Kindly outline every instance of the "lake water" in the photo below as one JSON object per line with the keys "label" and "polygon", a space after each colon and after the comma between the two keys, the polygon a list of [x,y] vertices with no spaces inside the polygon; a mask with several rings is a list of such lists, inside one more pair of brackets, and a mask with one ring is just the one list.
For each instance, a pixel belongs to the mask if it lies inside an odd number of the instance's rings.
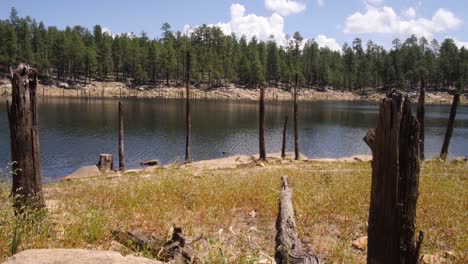
{"label": "lake water", "polygon": [[[112,99],[48,98],[44,101],[40,100],[39,111],[41,155],[43,175],[53,178],[64,176],[83,166],[97,163],[99,153],[113,153],[117,161],[118,139],[117,101]],[[340,102],[300,102],[299,107],[299,123],[300,151],[311,158],[322,157],[332,158],[371,153],[362,140],[368,129],[375,127],[378,113],[377,105]],[[125,157],[127,168],[137,168],[139,162],[151,159],[157,159],[164,163],[183,161],[185,149],[184,100],[141,99],[123,99],[125,111]],[[256,154],[258,150],[258,104],[254,102],[193,100],[192,105],[192,159],[197,160],[217,158],[238,154]],[[272,102],[266,104],[266,140],[267,152],[279,152],[281,147],[282,129],[285,115],[289,115],[287,150],[293,151],[292,102]],[[450,106],[433,105],[426,108],[426,156],[431,157],[438,155],[441,147],[449,113]],[[449,151],[452,156],[468,156],[468,106],[458,107],[455,129]],[[0,98],[0,168],[4,168],[10,160],[10,150],[9,133],[6,111],[6,98]]]}

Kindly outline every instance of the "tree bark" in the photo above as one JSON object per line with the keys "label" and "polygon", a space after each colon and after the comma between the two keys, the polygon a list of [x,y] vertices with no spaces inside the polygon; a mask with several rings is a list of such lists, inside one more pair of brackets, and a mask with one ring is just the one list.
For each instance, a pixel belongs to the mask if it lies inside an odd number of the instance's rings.
{"label": "tree bark", "polygon": [[119,169],[121,172],[125,172],[124,153],[124,115],[122,103],[119,101],[118,105],[119,119]]}
{"label": "tree bark", "polygon": [[260,160],[265,161],[266,161],[265,139],[265,110],[265,105],[264,101],[265,91],[263,86],[261,86],[260,89],[259,111],[259,156]]}
{"label": "tree bark", "polygon": [[299,160],[299,156],[298,131],[298,122],[297,118],[298,108],[297,99],[298,79],[298,74],[296,74],[295,77],[294,97],[293,108],[294,108],[293,112],[294,116],[294,144],[295,156],[295,160]]}
{"label": "tree bark", "polygon": [[424,121],[425,117],[425,85],[423,84],[420,89],[420,93],[418,101],[417,110],[417,118],[419,125],[419,129],[420,149],[420,159],[424,161],[424,149],[425,133],[424,129],[425,129]]}
{"label": "tree bark", "polygon": [[100,154],[99,161],[97,165],[99,169],[102,173],[105,173],[110,172],[114,170],[113,158],[112,154]]}
{"label": "tree bark", "polygon": [[192,162],[191,161],[190,149],[191,133],[191,122],[190,101],[190,65],[191,59],[190,52],[187,52],[186,57],[187,62],[186,67],[186,142],[185,157],[185,161],[188,163]]}
{"label": "tree bark", "polygon": [[448,150],[452,135],[454,126],[457,109],[460,99],[460,94],[458,93],[454,95],[454,96],[451,108],[449,119],[445,136],[441,152],[440,157],[442,160],[446,160],[448,154]]}
{"label": "tree bark", "polygon": [[282,146],[281,153],[281,157],[284,158],[286,157],[286,140],[287,130],[288,116],[285,116],[285,118],[283,130]]}
{"label": "tree bark", "polygon": [[39,133],[37,103],[36,99],[37,79],[37,71],[26,64],[20,64],[15,70],[11,70],[12,98],[12,104],[7,103],[7,111],[10,130],[11,158],[14,163],[12,167],[14,172],[13,177],[12,194],[15,199],[14,204],[17,213],[22,211],[23,205],[35,209],[39,209],[45,206],[42,194],[41,164],[40,159]]}
{"label": "tree bark", "polygon": [[276,224],[277,233],[275,239],[276,243],[275,256],[276,263],[283,264],[316,264],[321,263],[318,256],[305,252],[298,234],[294,216],[294,209],[292,203],[292,195],[293,191],[288,184],[287,177],[283,175],[282,180],[283,184],[280,196],[280,205],[279,212]]}
{"label": "tree bark", "polygon": [[409,98],[398,91],[393,91],[381,102],[377,128],[374,130],[370,130],[364,139],[373,153],[371,193],[368,226],[368,252],[367,259],[368,263],[417,263],[419,256],[419,251],[423,235],[421,231],[418,242],[414,242],[416,208],[418,193],[420,163],[419,156],[419,125],[412,113]]}

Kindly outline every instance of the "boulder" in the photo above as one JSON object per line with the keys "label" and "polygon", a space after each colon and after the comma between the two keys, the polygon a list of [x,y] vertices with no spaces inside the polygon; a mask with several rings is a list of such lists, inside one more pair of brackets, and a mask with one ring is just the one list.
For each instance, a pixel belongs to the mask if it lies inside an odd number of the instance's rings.
{"label": "boulder", "polygon": [[69,87],[70,87],[68,83],[63,82],[59,82],[58,84],[57,82],[57,87],[60,88],[69,89]]}
{"label": "boulder", "polygon": [[99,176],[101,175],[101,171],[99,169],[96,165],[90,165],[92,166],[87,166],[80,168],[62,179],[63,180],[71,180],[75,179],[88,178],[92,177]]}
{"label": "boulder", "polygon": [[162,264],[162,262],[157,261],[141,257],[136,257],[132,255],[124,256],[117,252],[113,251],[97,251],[81,249],[31,249],[19,253],[6,260],[3,264],[27,264],[31,263],[40,264],[85,264],[89,263],[98,264]]}

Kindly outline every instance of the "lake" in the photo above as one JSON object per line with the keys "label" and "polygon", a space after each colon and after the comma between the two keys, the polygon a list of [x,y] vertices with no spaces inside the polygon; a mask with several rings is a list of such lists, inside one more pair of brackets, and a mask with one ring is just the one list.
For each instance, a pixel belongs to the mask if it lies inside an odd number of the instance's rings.
{"label": "lake", "polygon": [[[113,153],[117,162],[118,139],[117,99],[49,98],[39,102],[39,113],[41,156],[43,175],[55,179],[66,175],[83,166],[97,163],[99,153]],[[299,124],[300,152],[312,158],[324,157],[329,158],[343,157],[358,154],[370,154],[370,151],[362,139],[369,128],[375,127],[378,113],[378,105],[359,103],[337,102],[300,102],[299,107]],[[183,161],[185,150],[185,109],[183,100],[153,99],[124,99],[125,121],[125,160],[128,168],[138,168],[141,161],[152,159],[157,159],[164,163]],[[192,160],[199,160],[217,158],[238,154],[256,154],[258,150],[258,106],[256,102],[208,100],[192,100]],[[266,106],[266,142],[267,152],[280,152],[284,116],[289,115],[287,150],[293,152],[292,102],[269,102]],[[426,107],[426,157],[436,157],[440,151],[451,106],[431,105]],[[458,108],[455,128],[449,151],[452,156],[468,156],[468,107],[464,106]],[[8,122],[6,112],[6,97],[0,99],[0,168],[5,168],[10,159],[10,148]]]}

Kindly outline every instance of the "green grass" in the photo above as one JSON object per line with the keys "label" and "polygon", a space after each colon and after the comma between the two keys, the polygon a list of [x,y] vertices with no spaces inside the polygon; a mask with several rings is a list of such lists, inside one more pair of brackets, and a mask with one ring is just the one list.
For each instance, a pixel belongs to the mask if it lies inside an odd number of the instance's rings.
{"label": "green grass", "polygon": [[[202,263],[252,263],[260,258],[274,255],[275,220],[277,215],[281,175],[287,175],[294,189],[293,202],[296,212],[296,221],[306,248],[314,251],[327,261],[335,263],[365,263],[365,253],[352,248],[352,241],[366,234],[370,187],[371,163],[348,163],[302,162],[283,165],[271,164],[264,167],[212,170],[181,168],[158,169],[151,173],[129,174],[113,179],[96,179],[57,183],[44,187],[44,196],[50,207],[50,211],[38,220],[25,220],[18,224],[24,229],[19,249],[53,247],[107,249],[112,239],[110,229],[117,228],[168,238],[173,224],[183,227],[185,233],[192,237],[204,232],[207,239],[196,244]],[[468,199],[468,166],[464,163],[445,163],[433,161],[424,163],[421,170],[420,193],[417,215],[417,228],[425,232],[422,253],[433,254],[454,251],[456,255],[454,262],[465,262],[468,257],[467,217]],[[3,185],[0,189],[0,261],[10,255],[15,223],[8,196],[10,190]],[[254,219],[248,214],[253,211],[257,212]]]}

